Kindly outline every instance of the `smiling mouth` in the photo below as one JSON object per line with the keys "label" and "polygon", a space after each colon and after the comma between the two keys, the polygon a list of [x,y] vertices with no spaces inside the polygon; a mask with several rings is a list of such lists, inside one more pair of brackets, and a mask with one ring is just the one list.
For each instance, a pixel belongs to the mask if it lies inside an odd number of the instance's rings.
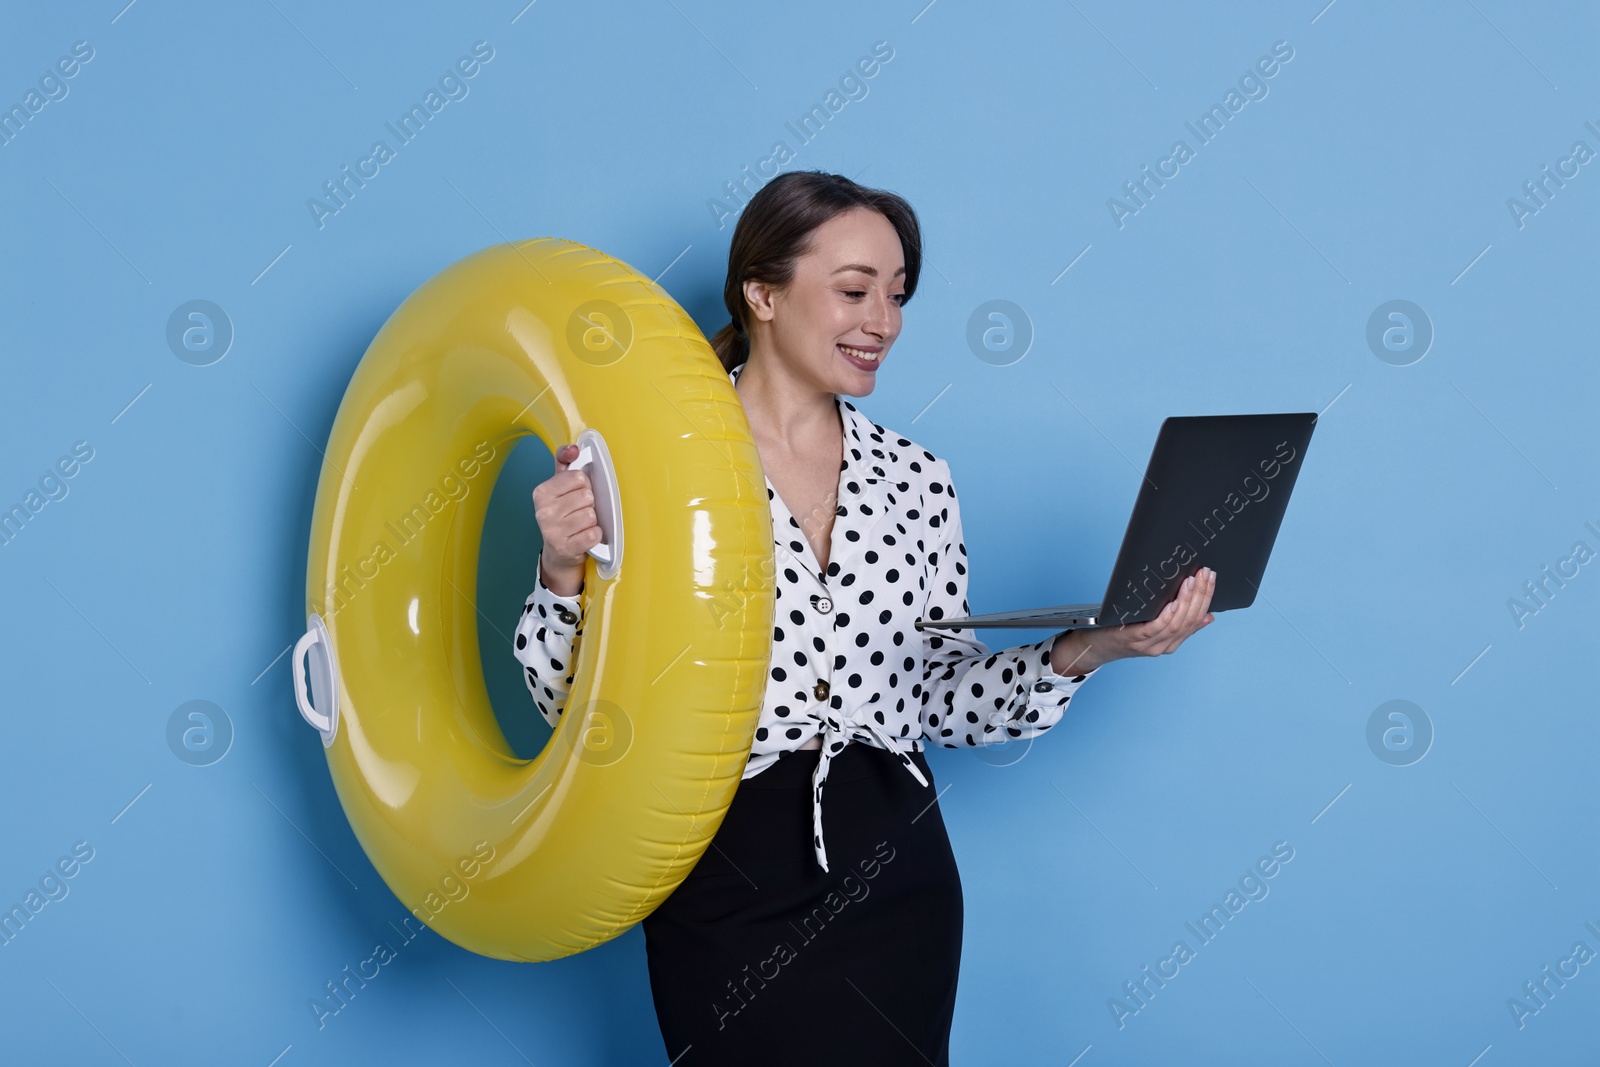
{"label": "smiling mouth", "polygon": [[837,348],[847,357],[859,365],[863,364],[874,367],[881,363],[883,352],[869,352],[840,343]]}

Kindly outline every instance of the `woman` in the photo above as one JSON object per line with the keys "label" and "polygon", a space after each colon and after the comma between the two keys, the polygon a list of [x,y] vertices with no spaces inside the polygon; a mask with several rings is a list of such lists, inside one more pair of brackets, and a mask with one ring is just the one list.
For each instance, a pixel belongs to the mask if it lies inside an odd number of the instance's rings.
{"label": "woman", "polygon": [[[746,410],[768,485],[778,569],[773,655],[763,711],[741,785],[710,846],[680,887],[643,924],[654,1003],[668,1054],[676,1065],[772,1063],[946,1064],[961,950],[963,893],[922,743],[967,747],[1040,734],[1058,721],[1073,692],[1100,666],[1118,658],[1167,654],[1206,624],[1215,577],[1203,569],[1155,619],[1141,624],[1060,633],[1043,641],[993,652],[961,628],[917,632],[913,619],[966,616],[966,552],[948,463],[872,421],[842,397],[869,394],[897,336],[920,271],[920,231],[912,208],[899,196],[821,172],[791,172],[770,180],[747,204],[733,234],[723,299],[733,319],[711,341]],[[557,452],[557,472],[532,494],[544,543],[537,584],[516,631],[516,652],[540,712],[554,725],[572,684],[573,645],[581,630],[584,553],[601,539],[587,476],[565,469],[578,450],[568,444]]]}

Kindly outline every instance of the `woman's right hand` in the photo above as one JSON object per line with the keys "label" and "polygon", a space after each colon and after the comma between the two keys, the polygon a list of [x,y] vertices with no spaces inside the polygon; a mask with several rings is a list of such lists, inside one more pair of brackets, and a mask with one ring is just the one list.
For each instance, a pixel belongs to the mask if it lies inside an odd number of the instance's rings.
{"label": "woman's right hand", "polygon": [[546,587],[559,596],[576,596],[582,589],[586,556],[589,549],[600,542],[603,536],[594,506],[594,496],[587,471],[566,469],[580,454],[576,444],[565,444],[555,453],[556,474],[534,488],[532,495],[538,525],[544,542],[539,559]]}

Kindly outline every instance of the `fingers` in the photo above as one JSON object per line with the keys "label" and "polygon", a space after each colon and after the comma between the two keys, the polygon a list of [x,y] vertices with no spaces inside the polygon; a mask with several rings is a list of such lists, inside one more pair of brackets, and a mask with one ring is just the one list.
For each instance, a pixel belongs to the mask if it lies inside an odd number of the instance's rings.
{"label": "fingers", "polygon": [[1164,640],[1182,632],[1183,627],[1192,609],[1194,591],[1193,580],[1186,578],[1179,586],[1176,596],[1169,602],[1155,621],[1160,624],[1158,630],[1154,635]]}
{"label": "fingers", "polygon": [[[533,493],[536,510],[558,517],[586,504],[592,504],[594,500],[591,483],[587,470],[571,471],[567,469],[568,464],[576,460],[580,450],[575,444],[566,444],[556,451],[556,472],[548,479],[536,486]],[[585,494],[569,500],[565,498],[581,490]]]}
{"label": "fingers", "polygon": [[542,484],[548,487],[545,496],[546,503],[554,505],[559,509],[569,510],[593,503],[595,498],[586,471],[568,471],[558,473]]}
{"label": "fingers", "polygon": [[532,493],[536,520],[544,543],[558,558],[578,558],[603,539],[604,533],[599,527],[594,494],[587,470],[569,471],[566,466],[577,459],[580,449],[569,442],[555,452],[557,472],[536,486]]}
{"label": "fingers", "polygon": [[1216,572],[1208,568],[1204,596],[1197,606],[1197,622],[1196,629],[1213,621],[1214,617],[1209,610],[1216,588]]}
{"label": "fingers", "polygon": [[1152,654],[1156,655],[1167,654],[1174,650],[1184,637],[1186,622],[1192,609],[1192,589],[1184,589],[1180,587],[1179,595],[1168,605],[1173,609],[1166,618],[1157,637],[1157,644]]}
{"label": "fingers", "polygon": [[1179,596],[1167,602],[1155,617],[1141,623],[1129,624],[1129,632],[1142,644],[1163,639],[1172,627],[1174,616],[1181,606],[1182,594],[1181,588]]}
{"label": "fingers", "polygon": [[1206,613],[1214,586],[1214,573],[1203,568],[1181,585],[1175,598],[1166,604],[1156,618],[1141,625],[1144,631],[1135,637],[1143,646],[1146,655],[1160,655],[1169,653],[1177,648],[1183,640],[1203,624],[1199,621]]}
{"label": "fingers", "polygon": [[1192,631],[1194,620],[1197,617],[1205,582],[1205,570],[1201,569],[1186,580],[1187,587],[1179,599],[1180,607],[1174,620],[1174,636],[1179,640]]}
{"label": "fingers", "polygon": [[1215,588],[1215,573],[1208,568],[1202,568],[1187,580],[1190,584],[1179,596],[1180,607],[1174,618],[1171,635],[1171,647],[1165,651],[1173,651],[1189,636],[1206,623],[1202,621],[1208,614],[1208,607]]}
{"label": "fingers", "polygon": [[1177,600],[1167,602],[1155,618],[1139,623],[1125,624],[1116,628],[1117,634],[1121,636],[1128,653],[1135,655],[1148,656],[1161,655],[1164,649],[1172,617],[1177,608]]}
{"label": "fingers", "polygon": [[1202,568],[1192,576],[1192,583],[1184,604],[1176,636],[1180,642],[1198,628],[1200,618],[1206,613],[1215,584],[1214,573],[1208,568]]}
{"label": "fingers", "polygon": [[1179,588],[1177,595],[1163,607],[1156,617],[1145,622],[1116,628],[1120,632],[1125,632],[1127,649],[1135,654],[1154,656],[1172,652],[1192,633],[1214,621],[1214,615],[1208,611],[1215,589],[1216,573],[1208,568],[1202,568]]}
{"label": "fingers", "polygon": [[602,533],[599,528],[596,509],[591,506],[581,505],[567,511],[552,515],[536,515],[542,533],[550,540],[559,540],[586,535],[592,532],[598,540]]}

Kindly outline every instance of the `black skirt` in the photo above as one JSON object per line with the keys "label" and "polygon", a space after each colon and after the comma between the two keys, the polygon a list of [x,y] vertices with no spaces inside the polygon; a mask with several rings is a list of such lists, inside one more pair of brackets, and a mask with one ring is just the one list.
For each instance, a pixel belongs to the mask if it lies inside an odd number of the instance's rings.
{"label": "black skirt", "polygon": [[[963,921],[962,887],[933,786],[921,786],[892,753],[864,743],[850,743],[833,759],[821,801],[830,872],[821,871],[812,848],[811,780],[820,750],[795,751],[740,785],[720,828],[691,874],[642,924],[654,1004],[669,1059],[678,1067],[760,1064],[948,1065],[948,1044],[957,988]],[[925,756],[918,752],[911,757],[933,784]]]}

